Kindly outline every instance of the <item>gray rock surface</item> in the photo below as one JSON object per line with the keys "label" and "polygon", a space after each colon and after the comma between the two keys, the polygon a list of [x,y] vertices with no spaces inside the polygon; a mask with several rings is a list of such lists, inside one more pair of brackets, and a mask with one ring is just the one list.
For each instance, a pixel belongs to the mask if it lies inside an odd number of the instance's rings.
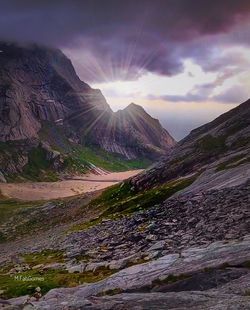
{"label": "gray rock surface", "polygon": [[[78,254],[87,254],[94,262],[117,260],[123,259],[129,256],[139,254],[137,258],[149,256],[149,259],[169,253],[177,252],[191,246],[208,244],[217,240],[228,240],[242,237],[250,231],[250,220],[249,200],[250,184],[248,180],[247,182],[235,187],[215,189],[195,193],[191,190],[167,199],[162,205],[153,207],[148,210],[142,211],[125,218],[111,221],[105,221],[95,226],[83,231],[74,232],[68,235],[62,244],[62,248],[65,249],[70,257],[74,256],[74,249],[77,249]],[[101,251],[104,245],[106,248],[105,252]]]}
{"label": "gray rock surface", "polygon": [[[250,259],[250,236],[246,236],[242,241],[215,242],[206,247],[190,248],[178,254],[169,254],[154,261],[126,268],[99,282],[66,289],[62,288],[49,291],[40,302],[33,303],[39,309],[64,309],[63,307],[70,306],[70,309],[80,309],[80,307],[87,307],[83,309],[111,309],[165,309],[167,306],[170,309],[249,309],[250,305],[250,297],[248,296],[250,271],[243,265],[248,263]],[[183,280],[183,276],[187,277],[197,277],[197,273],[207,273],[208,282],[213,270],[221,272],[223,276],[217,275],[217,281],[213,282],[208,288],[204,287],[202,292],[199,290],[188,290],[180,292],[174,290],[167,293],[157,292],[151,291],[157,288],[165,287],[166,283],[172,283],[175,276],[176,284]],[[105,294],[115,294],[115,296],[94,298],[93,296]],[[13,304],[18,304],[21,299],[13,299],[8,301]],[[242,269],[233,271],[236,266]],[[225,280],[226,271],[229,274]],[[193,283],[198,283],[194,278]],[[171,278],[171,282],[166,281]],[[120,292],[125,293],[116,295]]]}

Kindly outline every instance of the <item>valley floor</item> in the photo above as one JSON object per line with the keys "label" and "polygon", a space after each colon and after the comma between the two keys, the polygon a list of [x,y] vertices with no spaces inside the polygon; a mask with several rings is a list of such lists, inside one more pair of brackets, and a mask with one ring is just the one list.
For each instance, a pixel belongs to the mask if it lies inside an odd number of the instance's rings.
{"label": "valley floor", "polygon": [[38,200],[48,200],[68,197],[76,195],[95,191],[100,190],[115,184],[135,175],[139,173],[144,170],[129,170],[131,171],[119,172],[114,172],[100,175],[90,174],[81,177],[79,176],[72,177],[69,179],[56,182],[39,182],[17,183],[0,183],[0,190],[2,194],[7,197],[16,199],[33,201]]}

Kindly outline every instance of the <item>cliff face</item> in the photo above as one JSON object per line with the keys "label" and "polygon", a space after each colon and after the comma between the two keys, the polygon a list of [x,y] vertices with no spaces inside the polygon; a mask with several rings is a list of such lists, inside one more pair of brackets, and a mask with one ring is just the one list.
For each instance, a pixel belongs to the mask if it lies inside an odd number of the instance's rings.
{"label": "cliff face", "polygon": [[12,45],[0,44],[0,141],[17,140],[33,138],[38,137],[38,132],[41,128],[41,121],[48,121],[57,123],[63,120],[66,126],[71,126],[76,129],[79,127],[86,127],[88,122],[99,116],[105,111],[112,113],[100,91],[91,89],[88,85],[80,80],[77,76],[70,61],[58,50],[51,50],[34,46],[25,48],[19,47]]}
{"label": "cliff face", "polygon": [[[122,156],[124,160],[142,158],[154,160],[163,154],[175,144],[174,140],[165,129],[163,129],[158,121],[152,118],[140,107],[132,104],[126,109],[117,113],[113,112],[107,103],[100,90],[93,89],[87,84],[79,79],[69,59],[59,50],[42,47],[34,45],[23,47],[12,44],[0,43],[0,139],[3,155],[0,151],[0,160],[3,167],[15,150],[23,159],[16,170],[14,161],[10,159],[11,167],[8,173],[15,171],[19,173],[27,163],[27,156],[30,149],[46,144],[45,152],[49,148],[58,150],[67,148],[67,153],[71,152],[69,144],[80,145],[85,147],[96,148]],[[50,127],[49,132],[44,136],[44,127]]]}

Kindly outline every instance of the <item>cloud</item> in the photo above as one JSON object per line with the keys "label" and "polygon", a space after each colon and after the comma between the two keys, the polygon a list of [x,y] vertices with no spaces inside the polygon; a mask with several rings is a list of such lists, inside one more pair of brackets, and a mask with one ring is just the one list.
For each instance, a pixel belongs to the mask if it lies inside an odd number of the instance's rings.
{"label": "cloud", "polygon": [[158,99],[170,102],[195,102],[199,103],[208,101],[229,104],[227,103],[237,104],[241,103],[245,101],[250,98],[250,91],[247,91],[245,85],[236,85],[229,88],[221,92],[217,95],[213,95],[213,91],[218,84],[215,81],[214,83],[210,83],[194,87],[194,89],[185,95],[166,95],[162,96],[152,95],[148,95],[146,99]]}
{"label": "cloud", "polygon": [[[247,44],[248,36],[247,31],[240,35],[240,25],[244,24],[249,16],[250,8],[250,0],[224,0],[216,1],[204,0],[200,1],[192,0],[138,0],[134,1],[96,0],[60,0],[49,1],[13,0],[0,2],[0,39],[4,40],[17,41],[22,43],[33,42],[59,47],[64,49],[77,65],[80,75],[88,81],[128,79],[136,79],[146,71],[169,76],[177,74],[183,70],[183,58],[194,58],[210,71],[216,67],[210,54],[211,46],[208,42],[219,44],[215,37],[221,36],[226,45],[235,42],[239,44]],[[234,36],[230,36],[231,31],[236,31]]]}
{"label": "cloud", "polygon": [[213,98],[216,101],[224,103],[231,103],[235,104],[236,103],[243,102],[250,98],[250,92],[246,90],[243,86],[239,85],[236,85],[230,88],[218,95]]}

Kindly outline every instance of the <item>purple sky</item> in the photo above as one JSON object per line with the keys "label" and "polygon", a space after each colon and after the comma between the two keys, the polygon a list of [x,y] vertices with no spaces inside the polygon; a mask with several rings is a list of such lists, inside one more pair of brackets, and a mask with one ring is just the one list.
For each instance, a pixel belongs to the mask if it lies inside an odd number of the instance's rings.
{"label": "purple sky", "polygon": [[181,138],[191,129],[207,121],[247,99],[250,95],[250,75],[249,71],[250,61],[249,47],[250,43],[250,0],[244,0],[140,0],[126,1],[92,0],[48,1],[2,0],[0,4],[0,40],[17,41],[21,43],[34,42],[61,48],[72,60],[80,77],[91,85],[101,88],[112,108],[116,110],[125,106],[133,101],[142,105],[165,125],[176,138]]}

